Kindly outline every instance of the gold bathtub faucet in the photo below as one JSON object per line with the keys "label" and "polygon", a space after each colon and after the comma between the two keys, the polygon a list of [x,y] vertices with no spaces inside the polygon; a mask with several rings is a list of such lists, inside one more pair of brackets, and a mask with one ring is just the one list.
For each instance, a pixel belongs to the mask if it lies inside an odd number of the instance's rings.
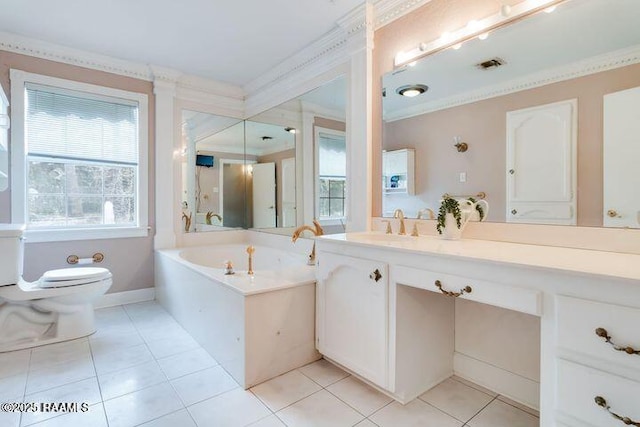
{"label": "gold bathtub faucet", "polygon": [[[317,219],[313,219],[314,228],[308,225],[304,225],[298,228],[293,232],[291,241],[295,243],[300,236],[304,231],[308,231],[312,232],[316,236],[320,236],[324,234],[324,232],[320,224]],[[312,251],[308,259],[308,265],[315,265],[316,259],[315,246],[315,242],[314,240]]]}
{"label": "gold bathtub faucet", "polygon": [[247,247],[246,251],[248,255],[248,275],[252,276],[254,274],[252,262],[253,253],[255,252],[255,248],[251,245]]}

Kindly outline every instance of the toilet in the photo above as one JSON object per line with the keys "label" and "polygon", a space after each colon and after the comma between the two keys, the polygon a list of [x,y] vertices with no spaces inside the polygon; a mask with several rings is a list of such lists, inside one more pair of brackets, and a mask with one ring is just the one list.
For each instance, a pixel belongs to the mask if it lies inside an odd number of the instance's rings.
{"label": "toilet", "polygon": [[0,224],[0,352],[18,350],[78,338],[92,334],[95,330],[93,301],[105,293],[112,284],[112,276],[108,269],[94,267],[68,268],[48,271],[43,274],[41,278],[33,282],[27,282],[22,278],[24,225]]}

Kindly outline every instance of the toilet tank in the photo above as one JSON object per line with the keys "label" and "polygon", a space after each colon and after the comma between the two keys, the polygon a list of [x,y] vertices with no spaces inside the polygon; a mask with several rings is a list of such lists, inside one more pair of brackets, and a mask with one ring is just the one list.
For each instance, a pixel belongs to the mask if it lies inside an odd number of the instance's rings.
{"label": "toilet tank", "polygon": [[8,224],[0,224],[0,286],[8,285],[17,283],[22,274],[23,262],[23,241],[22,237],[24,229],[24,225]]}

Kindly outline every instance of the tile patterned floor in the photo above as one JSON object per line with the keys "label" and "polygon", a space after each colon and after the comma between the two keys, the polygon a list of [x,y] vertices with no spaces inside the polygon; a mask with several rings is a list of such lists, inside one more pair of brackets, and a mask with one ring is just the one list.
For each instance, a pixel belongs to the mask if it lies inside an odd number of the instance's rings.
{"label": "tile patterned floor", "polygon": [[457,378],[451,378],[404,406],[397,403],[324,360],[297,369],[246,391],[157,304],[150,302],[96,310],[98,332],[91,337],[32,349],[0,354],[0,402],[87,402],[90,406],[86,413],[0,413],[0,425],[4,427],[34,426],[43,427],[127,427],[140,425],[147,427],[223,427],[227,426],[278,427],[326,426],[391,427],[417,426],[426,427],[539,427],[537,413],[476,385]]}

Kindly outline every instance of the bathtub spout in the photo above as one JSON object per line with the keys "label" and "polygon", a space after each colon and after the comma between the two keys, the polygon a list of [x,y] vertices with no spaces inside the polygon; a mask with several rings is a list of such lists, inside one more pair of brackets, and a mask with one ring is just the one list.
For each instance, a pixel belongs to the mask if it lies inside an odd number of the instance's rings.
{"label": "bathtub spout", "polygon": [[[315,229],[310,226],[306,225],[299,227],[293,232],[291,241],[295,243],[300,236],[304,231],[308,231],[312,232],[316,236],[320,236],[324,234],[323,230],[320,224],[317,219],[314,219],[313,222]],[[312,251],[308,259],[308,265],[315,265],[316,261],[315,241],[314,240]]]}
{"label": "bathtub spout", "polygon": [[248,255],[248,275],[253,276],[254,272],[252,266],[252,261],[253,253],[255,252],[255,248],[251,245],[247,247],[246,251]]}

